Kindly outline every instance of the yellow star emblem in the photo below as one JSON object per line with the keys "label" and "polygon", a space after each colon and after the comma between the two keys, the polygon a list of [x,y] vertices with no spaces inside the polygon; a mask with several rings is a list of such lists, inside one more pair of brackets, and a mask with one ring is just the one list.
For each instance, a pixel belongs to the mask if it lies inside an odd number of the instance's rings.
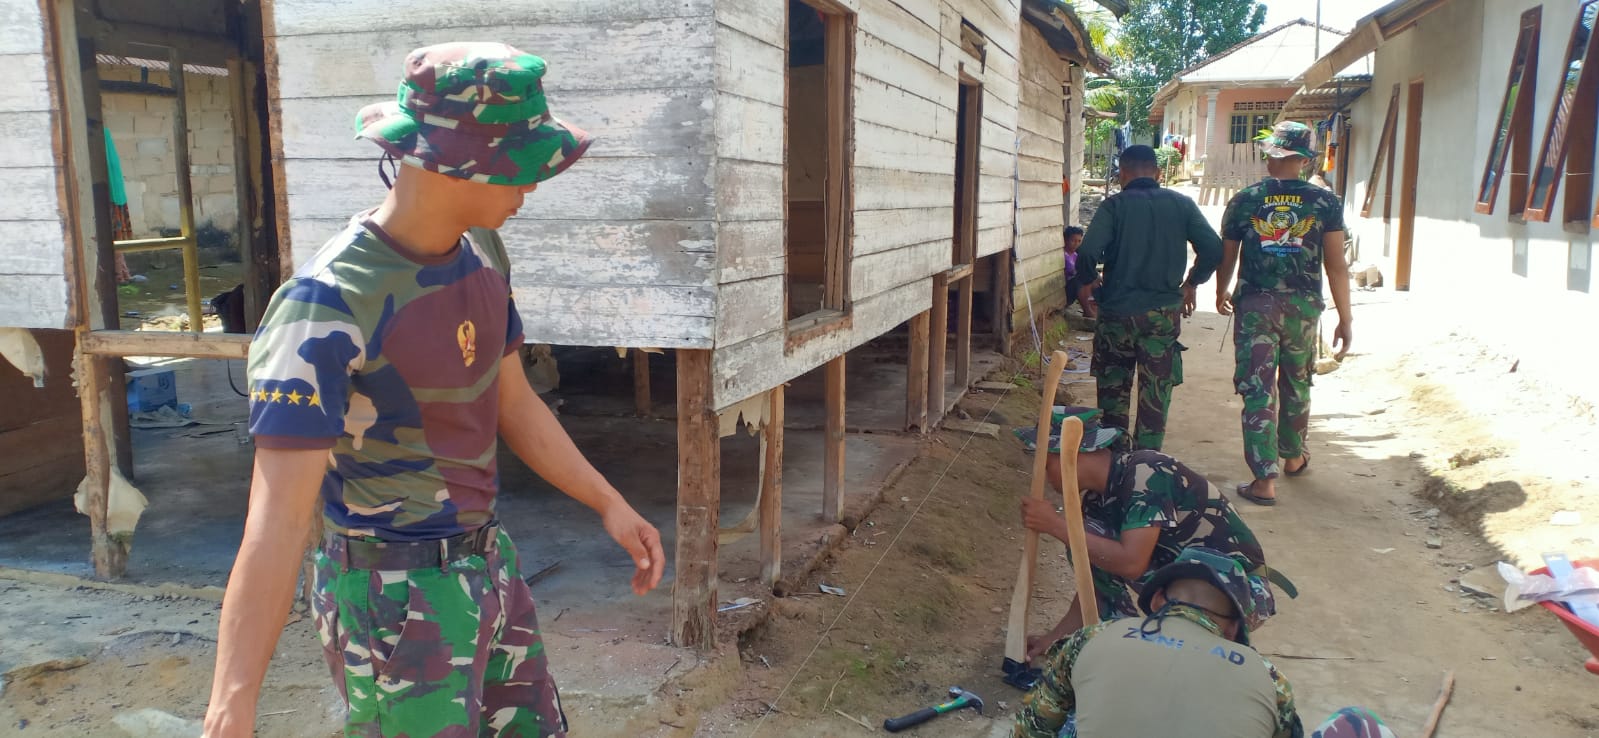
{"label": "yellow star emblem", "polygon": [[319,406],[321,405],[319,397],[315,392],[307,396],[308,400],[308,406]]}
{"label": "yellow star emblem", "polygon": [[285,396],[292,403],[298,405],[303,396],[295,390]]}
{"label": "yellow star emblem", "polygon": [[280,390],[275,390],[269,394],[272,402],[275,403],[281,402],[283,395]]}

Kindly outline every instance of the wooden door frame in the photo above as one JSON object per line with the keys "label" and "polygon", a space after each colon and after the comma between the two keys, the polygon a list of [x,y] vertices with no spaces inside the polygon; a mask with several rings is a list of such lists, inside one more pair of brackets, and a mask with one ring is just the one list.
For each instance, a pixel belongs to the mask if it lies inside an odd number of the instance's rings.
{"label": "wooden door frame", "polygon": [[1418,77],[1408,81],[1406,95],[1406,133],[1402,176],[1403,188],[1401,192],[1395,274],[1395,289],[1401,291],[1410,290],[1415,224],[1424,95],[1424,78]]}

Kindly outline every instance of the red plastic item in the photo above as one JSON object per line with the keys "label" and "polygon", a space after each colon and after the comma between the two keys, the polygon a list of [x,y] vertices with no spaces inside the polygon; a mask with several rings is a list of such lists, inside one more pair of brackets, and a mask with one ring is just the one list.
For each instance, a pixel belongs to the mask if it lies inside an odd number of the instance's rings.
{"label": "red plastic item", "polygon": [[[1539,604],[1557,616],[1567,627],[1592,656],[1586,660],[1585,667],[1588,672],[1599,675],[1599,628],[1589,624],[1577,617],[1557,602],[1540,602]],[[1575,567],[1599,569],[1599,560],[1589,559],[1572,562]],[[1533,575],[1548,575],[1547,566],[1527,572]]]}

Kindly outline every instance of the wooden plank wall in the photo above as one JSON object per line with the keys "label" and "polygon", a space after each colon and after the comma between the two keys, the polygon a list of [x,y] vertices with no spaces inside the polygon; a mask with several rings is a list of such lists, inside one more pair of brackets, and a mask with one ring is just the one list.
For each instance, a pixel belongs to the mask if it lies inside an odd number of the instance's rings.
{"label": "wooden plank wall", "polygon": [[713,337],[715,241],[712,207],[712,0],[505,0],[493,3],[444,4],[423,0],[272,0],[281,122],[290,236],[296,263],[303,263],[356,213],[379,204],[383,195],[374,144],[353,139],[352,122],[361,105],[394,98],[405,55],[414,47],[462,39],[502,40],[550,62],[546,86],[554,114],[599,136],[583,162],[530,195],[521,213],[500,230],[513,262],[513,283],[529,342],[606,346],[709,348]]}
{"label": "wooden plank wall", "polygon": [[[1018,259],[1013,325],[1019,329],[1027,325],[1027,298],[1030,294],[1035,317],[1064,304],[1063,240],[1064,219],[1061,184],[1067,147],[1064,138],[1065,115],[1063,86],[1073,80],[1071,65],[1057,57],[1040,32],[1025,23],[1022,30],[1021,101],[1020,211]],[[1077,89],[1073,98],[1080,99],[1081,89]]]}
{"label": "wooden plank wall", "polygon": [[6,195],[0,198],[0,232],[6,236],[0,251],[0,326],[35,328],[68,328],[70,302],[65,274],[65,229],[59,185],[63,173],[53,153],[52,131],[55,123],[51,110],[53,100],[46,60],[44,29],[39,0],[0,0],[0,66],[11,71],[11,82],[0,89],[0,176],[6,183]]}
{"label": "wooden plank wall", "polygon": [[[715,154],[718,293],[714,361],[715,403],[719,410],[807,372],[930,308],[932,275],[951,267],[956,121],[960,66],[984,83],[978,256],[999,252],[1011,246],[1014,146],[1018,115],[1019,5],[1013,0],[839,0],[857,15],[854,87],[853,237],[850,276],[851,325],[787,350],[782,309],[784,269],[783,182],[785,0],[720,1],[715,10],[716,149]],[[962,17],[987,35],[986,62],[979,67],[959,46]]]}

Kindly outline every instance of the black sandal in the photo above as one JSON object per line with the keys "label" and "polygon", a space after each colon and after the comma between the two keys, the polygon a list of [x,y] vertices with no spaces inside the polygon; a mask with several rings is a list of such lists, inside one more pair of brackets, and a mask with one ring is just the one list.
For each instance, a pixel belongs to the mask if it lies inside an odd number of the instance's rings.
{"label": "black sandal", "polygon": [[1311,459],[1311,455],[1307,452],[1302,455],[1303,461],[1300,467],[1296,470],[1289,471],[1284,464],[1284,473],[1290,477],[1298,477],[1308,472]]}
{"label": "black sandal", "polygon": [[1277,502],[1277,498],[1258,496],[1251,493],[1254,481],[1237,485],[1236,491],[1239,496],[1257,505],[1269,507],[1274,506]]}

